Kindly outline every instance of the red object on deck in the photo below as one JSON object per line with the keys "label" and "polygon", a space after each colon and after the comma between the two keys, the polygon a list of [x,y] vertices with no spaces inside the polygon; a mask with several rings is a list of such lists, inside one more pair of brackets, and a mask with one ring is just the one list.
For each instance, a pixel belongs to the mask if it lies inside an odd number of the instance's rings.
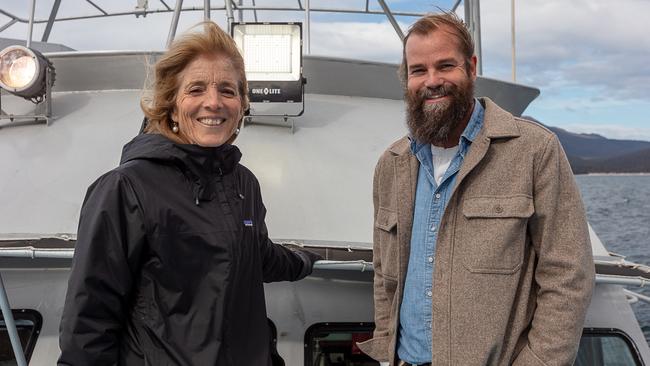
{"label": "red object on deck", "polygon": [[352,345],[351,354],[356,355],[363,354],[363,353],[359,348],[357,345],[358,342],[362,342],[368,340],[372,338],[372,333],[368,332],[364,332],[362,333],[352,333]]}

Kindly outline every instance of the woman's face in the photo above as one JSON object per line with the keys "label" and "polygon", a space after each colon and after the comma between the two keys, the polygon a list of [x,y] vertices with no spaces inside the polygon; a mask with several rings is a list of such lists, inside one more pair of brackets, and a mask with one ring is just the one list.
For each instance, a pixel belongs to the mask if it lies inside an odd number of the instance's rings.
{"label": "woman's face", "polygon": [[237,72],[227,57],[218,55],[203,55],[196,58],[188,64],[179,76],[180,81],[172,117],[173,121],[177,122],[179,127],[179,133],[185,137],[189,143],[214,147],[222,145],[230,140],[238,126],[243,114]]}

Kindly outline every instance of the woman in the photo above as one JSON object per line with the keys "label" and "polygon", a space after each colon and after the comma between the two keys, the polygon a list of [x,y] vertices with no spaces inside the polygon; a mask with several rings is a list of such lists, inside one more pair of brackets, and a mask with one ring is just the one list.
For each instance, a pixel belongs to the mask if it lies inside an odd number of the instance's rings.
{"label": "woman", "polygon": [[297,280],[308,275],[317,256],[308,252],[292,251],[269,241],[264,221],[265,213],[258,182],[252,173],[239,163],[241,153],[232,143],[237,136],[248,102],[243,60],[231,38],[213,23],[204,23],[204,32],[189,34],[175,42],[156,64],[152,102],[141,104],[149,122],[144,133],[125,145],[119,167],[105,174],[90,186],[82,208],[75,254],[60,330],[61,354],[58,365],[270,365],[270,336],[267,323],[262,282]]}

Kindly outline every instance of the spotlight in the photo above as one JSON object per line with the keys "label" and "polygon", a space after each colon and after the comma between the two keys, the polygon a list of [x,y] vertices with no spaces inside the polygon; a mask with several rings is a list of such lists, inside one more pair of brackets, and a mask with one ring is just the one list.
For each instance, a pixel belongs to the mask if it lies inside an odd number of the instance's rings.
{"label": "spotlight", "polygon": [[14,45],[6,48],[0,51],[0,87],[15,95],[22,97],[35,103],[39,103],[43,101],[45,95],[54,83],[54,68],[51,62],[38,51],[26,47]]}
{"label": "spotlight", "polygon": [[304,110],[304,79],[302,75],[302,23],[232,23],[232,35],[241,52],[245,62],[246,76],[248,81],[252,115],[281,116],[300,116]]}

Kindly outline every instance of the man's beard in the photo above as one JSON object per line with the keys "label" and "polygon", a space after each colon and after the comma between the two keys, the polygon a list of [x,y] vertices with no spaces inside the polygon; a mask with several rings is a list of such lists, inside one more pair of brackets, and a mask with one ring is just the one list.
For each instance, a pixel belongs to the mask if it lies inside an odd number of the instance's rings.
{"label": "man's beard", "polygon": [[[444,85],[434,88],[425,87],[417,91],[417,93],[406,92],[407,116],[407,124],[413,138],[420,143],[432,144],[438,146],[443,146],[455,129],[466,117],[473,103],[473,80],[468,79],[468,81],[458,86],[450,85]],[[442,96],[450,96],[446,100],[432,104],[424,104],[427,98],[435,95]]]}

